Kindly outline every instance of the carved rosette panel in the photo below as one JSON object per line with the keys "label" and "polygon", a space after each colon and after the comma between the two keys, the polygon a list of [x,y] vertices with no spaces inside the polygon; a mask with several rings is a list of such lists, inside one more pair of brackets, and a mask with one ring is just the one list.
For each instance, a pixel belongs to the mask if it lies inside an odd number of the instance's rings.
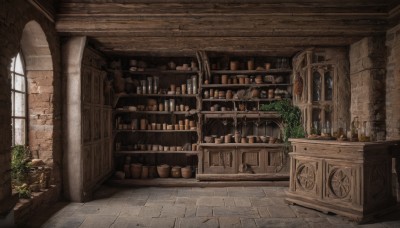
{"label": "carved rosette panel", "polygon": [[330,192],[335,198],[342,199],[348,197],[352,189],[352,185],[351,176],[343,169],[339,168],[335,168],[334,170],[333,168],[329,174],[328,182],[328,187]]}
{"label": "carved rosette panel", "polygon": [[383,199],[387,196],[387,188],[384,186],[387,186],[388,182],[387,175],[385,175],[386,171],[386,167],[384,166],[374,166],[369,170],[371,170],[368,177],[369,181],[368,180],[369,185],[368,192],[369,190],[369,195],[368,199],[372,201],[379,201]]}
{"label": "carved rosette panel", "polygon": [[297,186],[301,189],[305,191],[311,191],[315,188],[316,182],[316,171],[315,166],[310,163],[303,163],[298,166],[296,170],[296,175],[295,173],[296,178]]}

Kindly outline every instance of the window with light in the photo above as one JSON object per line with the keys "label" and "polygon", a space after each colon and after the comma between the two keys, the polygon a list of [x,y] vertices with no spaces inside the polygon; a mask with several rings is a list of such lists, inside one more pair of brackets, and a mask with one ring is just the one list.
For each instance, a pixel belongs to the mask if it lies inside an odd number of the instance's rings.
{"label": "window with light", "polygon": [[11,114],[12,136],[12,145],[25,145],[27,141],[26,132],[27,120],[26,113],[27,115],[26,92],[26,78],[23,59],[21,53],[18,53],[16,57],[13,58],[10,70],[11,74],[11,96],[12,110]]}

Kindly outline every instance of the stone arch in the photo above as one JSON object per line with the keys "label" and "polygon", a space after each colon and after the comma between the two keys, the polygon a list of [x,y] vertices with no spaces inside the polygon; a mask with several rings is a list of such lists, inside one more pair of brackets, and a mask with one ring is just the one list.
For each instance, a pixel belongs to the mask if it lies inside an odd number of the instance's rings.
{"label": "stone arch", "polygon": [[38,22],[32,20],[27,23],[23,30],[20,44],[22,53],[24,57],[27,80],[28,129],[28,144],[32,152],[34,158],[39,158],[44,160],[46,164],[53,165],[53,149],[54,139],[53,141],[54,125],[53,121],[54,119],[54,82],[53,61],[48,42],[45,34],[42,28]]}

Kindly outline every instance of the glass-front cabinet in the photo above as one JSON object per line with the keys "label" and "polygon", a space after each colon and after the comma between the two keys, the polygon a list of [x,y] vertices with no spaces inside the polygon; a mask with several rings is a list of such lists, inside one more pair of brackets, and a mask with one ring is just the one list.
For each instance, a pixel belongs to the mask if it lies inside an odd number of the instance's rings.
{"label": "glass-front cabinet", "polygon": [[350,103],[350,82],[348,70],[348,63],[345,50],[335,49],[312,49],[299,53],[293,60],[293,73],[294,91],[293,100],[294,104],[300,108],[302,112],[304,126],[308,135],[316,134],[321,135],[332,135],[338,137],[349,129],[350,115],[349,111]]}

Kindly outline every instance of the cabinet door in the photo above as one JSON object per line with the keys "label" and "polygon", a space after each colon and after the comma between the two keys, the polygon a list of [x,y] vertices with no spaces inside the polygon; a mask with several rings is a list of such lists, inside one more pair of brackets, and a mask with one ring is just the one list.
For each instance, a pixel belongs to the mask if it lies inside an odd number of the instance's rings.
{"label": "cabinet door", "polygon": [[[246,167],[246,168],[242,170],[243,173],[249,172],[260,173],[265,173],[266,163],[266,156],[267,150],[263,148],[239,148],[238,151],[238,165],[241,166]],[[239,173],[241,170],[239,168]]]}
{"label": "cabinet door", "polygon": [[282,149],[274,149],[266,148],[265,151],[266,163],[265,172],[268,173],[277,173],[281,171],[283,165],[283,161],[284,151],[283,153]]}
{"label": "cabinet door", "polygon": [[230,174],[237,173],[237,166],[235,149],[233,148],[204,148],[204,173],[213,174]]}

